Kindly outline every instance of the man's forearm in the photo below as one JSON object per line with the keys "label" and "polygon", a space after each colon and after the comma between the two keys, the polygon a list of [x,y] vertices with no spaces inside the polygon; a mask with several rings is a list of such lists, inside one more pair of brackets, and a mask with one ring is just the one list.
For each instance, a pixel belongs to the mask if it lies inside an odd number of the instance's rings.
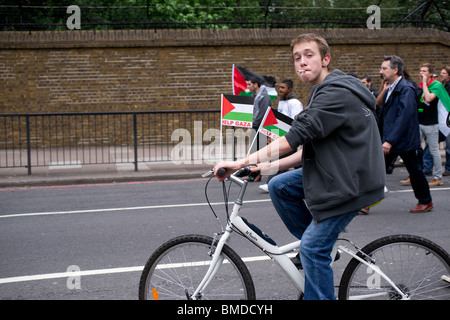
{"label": "man's forearm", "polygon": [[429,103],[435,99],[436,97],[436,95],[430,92],[426,84],[424,82],[423,87],[424,100],[428,103]]}
{"label": "man's forearm", "polygon": [[241,167],[259,163],[266,162],[274,160],[278,160],[280,156],[285,154],[293,150],[286,139],[286,138],[282,137],[273,141],[265,147],[252,154],[245,158],[239,161]]}

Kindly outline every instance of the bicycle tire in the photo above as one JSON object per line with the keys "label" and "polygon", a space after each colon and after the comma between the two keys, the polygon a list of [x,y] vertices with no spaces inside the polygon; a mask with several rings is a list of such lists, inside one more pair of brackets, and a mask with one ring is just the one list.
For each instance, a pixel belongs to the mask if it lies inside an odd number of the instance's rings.
{"label": "bicycle tire", "polygon": [[[184,235],[172,239],[160,246],[151,256],[146,263],[140,278],[139,295],[139,300],[167,300],[190,299],[193,292],[199,285],[208,270],[212,256],[210,252],[213,241],[212,237],[201,235]],[[245,264],[236,252],[226,245],[221,252],[225,259],[217,273],[208,285],[205,291],[195,299],[227,300],[240,299],[255,300],[255,289],[251,275]]]}
{"label": "bicycle tire", "polygon": [[[448,253],[435,243],[427,239],[412,235],[393,235],[378,239],[365,246],[362,250],[368,257],[358,252],[358,256],[366,260],[375,259],[375,265],[379,267],[410,300],[450,300],[450,283],[442,276],[450,276],[450,257]],[[353,257],[346,267],[340,280],[338,299],[343,300],[361,299],[376,300],[398,300],[402,297],[390,284],[371,269]]]}

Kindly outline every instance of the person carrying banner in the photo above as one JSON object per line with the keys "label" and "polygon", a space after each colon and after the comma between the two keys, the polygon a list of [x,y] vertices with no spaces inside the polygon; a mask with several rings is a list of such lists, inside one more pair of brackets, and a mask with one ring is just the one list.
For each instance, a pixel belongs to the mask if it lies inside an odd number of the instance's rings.
{"label": "person carrying banner", "polygon": [[[258,164],[252,171],[275,168],[276,171],[297,166],[302,162],[302,168],[292,170],[274,177],[269,184],[270,195],[276,210],[291,233],[301,240],[300,257],[305,275],[305,286],[304,299],[335,299],[333,272],[330,266],[332,248],[338,236],[357,214],[360,208],[377,203],[384,198],[385,174],[384,161],[379,132],[374,114],[376,99],[358,79],[346,75],[339,70],[329,71],[331,56],[329,46],[323,37],[313,34],[303,34],[292,40],[291,49],[296,73],[303,82],[313,85],[307,108],[296,117],[287,134],[247,157],[236,161],[222,161],[214,167],[215,175],[220,168],[227,168],[227,174],[217,178],[222,182],[228,175],[243,167],[253,164]],[[296,149],[302,144],[304,149],[280,160],[279,156]]]}
{"label": "person carrying banner", "polygon": [[[450,96],[450,65],[449,67],[448,65],[443,67],[440,74],[441,82],[446,90],[448,95]],[[448,134],[446,138],[446,149],[445,147],[446,159],[445,170],[443,174],[443,176],[450,176],[450,134]],[[446,116],[449,117],[449,115]]]}
{"label": "person carrying banner", "polygon": [[428,63],[421,65],[420,72],[421,81],[419,85],[420,87],[418,98],[418,112],[421,138],[425,136],[429,150],[433,158],[434,168],[432,181],[428,184],[431,186],[438,186],[443,184],[442,173],[442,162],[439,147],[439,137],[438,102],[440,101],[449,106],[449,112],[450,110],[450,104],[448,95],[443,85],[438,81],[432,78],[434,71],[434,67]]}

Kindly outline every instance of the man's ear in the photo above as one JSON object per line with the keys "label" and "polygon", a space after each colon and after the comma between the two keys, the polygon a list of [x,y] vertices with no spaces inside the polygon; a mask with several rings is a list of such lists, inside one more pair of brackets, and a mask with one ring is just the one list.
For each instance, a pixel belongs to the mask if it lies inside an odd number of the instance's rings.
{"label": "man's ear", "polygon": [[329,63],[330,65],[331,60],[331,56],[330,54],[326,54],[322,61],[322,66],[324,67],[328,67]]}

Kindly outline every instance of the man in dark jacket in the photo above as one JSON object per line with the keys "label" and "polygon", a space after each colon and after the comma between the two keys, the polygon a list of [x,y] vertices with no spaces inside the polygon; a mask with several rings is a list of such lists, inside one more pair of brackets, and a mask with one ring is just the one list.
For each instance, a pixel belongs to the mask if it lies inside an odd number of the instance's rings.
{"label": "man in dark jacket", "polygon": [[[296,117],[289,132],[266,147],[244,159],[231,162],[220,162],[214,169],[216,173],[221,168],[227,168],[227,175],[249,164],[259,164],[251,170],[259,170],[271,172],[296,167],[302,163],[303,167],[278,175],[269,181],[269,190],[272,201],[278,213],[292,234],[302,240],[300,247],[300,258],[305,274],[305,286],[304,299],[335,299],[333,273],[330,265],[332,248],[338,236],[351,221],[360,209],[380,201],[384,198],[385,170],[380,138],[374,113],[376,99],[358,79],[346,75],[338,70],[330,72],[328,68],[331,58],[328,44],[322,37],[312,34],[304,34],[293,40],[291,47],[296,71],[302,81],[313,85],[308,107]],[[304,149],[288,157],[277,160],[279,156],[296,149],[302,144]],[[275,159],[271,164],[266,162]]]}
{"label": "man in dark jacket", "polygon": [[266,88],[261,82],[261,80],[256,77],[252,77],[247,81],[248,89],[253,93],[253,97],[255,97],[254,103],[253,118],[253,129],[258,130],[262,120],[264,116],[268,106],[271,106],[271,102],[270,97]]}
{"label": "man in dark jacket", "polygon": [[382,133],[383,151],[385,155],[386,164],[390,164],[397,155],[401,157],[410,176],[411,186],[419,203],[409,211],[415,213],[429,212],[433,207],[432,200],[427,180],[421,168],[417,154],[417,150],[420,144],[420,137],[416,98],[415,90],[412,84],[402,77],[404,65],[402,59],[397,56],[386,56],[381,66],[380,74],[385,81],[388,88],[385,94],[380,117],[380,124]]}
{"label": "man in dark jacket", "polygon": [[265,85],[262,85],[262,81],[256,77],[252,76],[247,82],[248,88],[253,94],[252,96],[255,97],[254,103],[253,114],[253,121],[252,126],[253,130],[251,140],[253,140],[256,134],[256,149],[251,150],[254,151],[259,150],[265,143],[262,141],[267,141],[266,137],[258,132],[260,126],[263,119],[268,106],[271,106],[271,100]]}

